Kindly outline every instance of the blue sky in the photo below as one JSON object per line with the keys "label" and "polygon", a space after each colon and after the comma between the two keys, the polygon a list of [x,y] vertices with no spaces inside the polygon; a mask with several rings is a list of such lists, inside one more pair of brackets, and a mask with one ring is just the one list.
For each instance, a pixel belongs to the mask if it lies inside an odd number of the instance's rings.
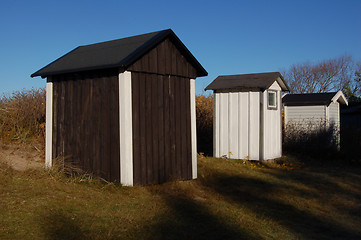
{"label": "blue sky", "polygon": [[361,0],[345,0],[257,1],[196,1],[170,1],[115,1],[111,0],[93,1],[68,0],[56,1],[52,0],[36,1],[2,0],[0,10],[0,94],[6,94],[18,90],[45,87],[45,80],[40,78],[29,78],[31,74],[77,46],[115,39],[171,28],[209,73],[209,77],[197,78],[196,83],[196,92],[201,93],[210,82],[219,75],[279,71],[297,63],[308,61],[313,62],[348,54],[361,61]]}

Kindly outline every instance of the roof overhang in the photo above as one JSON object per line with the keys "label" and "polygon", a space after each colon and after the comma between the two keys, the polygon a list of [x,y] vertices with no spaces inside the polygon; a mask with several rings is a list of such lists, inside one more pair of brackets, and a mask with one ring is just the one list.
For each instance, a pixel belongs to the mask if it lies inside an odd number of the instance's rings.
{"label": "roof overhang", "polygon": [[343,91],[338,91],[335,95],[331,100],[331,101],[335,103],[338,102],[342,104],[348,105],[348,102],[346,98],[342,92]]}

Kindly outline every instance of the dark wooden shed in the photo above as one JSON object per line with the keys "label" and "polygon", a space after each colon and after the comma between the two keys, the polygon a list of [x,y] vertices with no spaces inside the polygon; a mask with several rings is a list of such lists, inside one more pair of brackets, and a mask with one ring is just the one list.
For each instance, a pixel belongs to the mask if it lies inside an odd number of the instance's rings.
{"label": "dark wooden shed", "polygon": [[63,158],[65,162],[73,164],[88,172],[112,182],[119,182],[125,185],[142,185],[158,183],[179,179],[186,180],[197,177],[195,107],[195,78],[208,75],[206,71],[179,39],[171,29],[105,42],[78,47],[31,75],[47,78],[46,121],[46,166],[51,167],[56,159]]}

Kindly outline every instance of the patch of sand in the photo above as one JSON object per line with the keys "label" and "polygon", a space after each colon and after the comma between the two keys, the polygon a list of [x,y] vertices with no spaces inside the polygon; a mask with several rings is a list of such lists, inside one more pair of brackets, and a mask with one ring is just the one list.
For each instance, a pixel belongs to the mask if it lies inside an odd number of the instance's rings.
{"label": "patch of sand", "polygon": [[2,144],[0,141],[0,162],[6,163],[14,169],[18,171],[24,171],[28,169],[33,169],[42,168],[45,166],[44,153],[44,147],[40,144]]}

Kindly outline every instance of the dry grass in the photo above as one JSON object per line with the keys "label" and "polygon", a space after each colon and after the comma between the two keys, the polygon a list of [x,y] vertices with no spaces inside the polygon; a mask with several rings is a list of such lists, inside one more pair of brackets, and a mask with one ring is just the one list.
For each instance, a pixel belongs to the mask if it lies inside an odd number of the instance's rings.
{"label": "dry grass", "polygon": [[212,156],[213,154],[213,100],[213,95],[206,96],[204,95],[196,95],[196,112],[197,134],[197,147],[198,152],[202,152],[206,155]]}
{"label": "dry grass", "polygon": [[0,218],[0,239],[361,239],[361,169],[337,168],[339,169],[305,167],[295,158],[285,157],[277,162],[268,164],[249,161],[210,158],[198,156],[198,180],[173,182],[157,186],[139,187],[123,187],[105,183],[87,176],[67,177],[60,171],[31,170],[23,172],[14,171],[6,165],[0,165],[0,207],[2,211]]}
{"label": "dry grass", "polygon": [[8,96],[3,95],[0,99],[0,140],[7,142],[17,142],[24,143],[36,139],[36,141],[42,140],[44,139],[45,119],[45,89],[41,88],[42,89],[37,89],[17,91]]}

